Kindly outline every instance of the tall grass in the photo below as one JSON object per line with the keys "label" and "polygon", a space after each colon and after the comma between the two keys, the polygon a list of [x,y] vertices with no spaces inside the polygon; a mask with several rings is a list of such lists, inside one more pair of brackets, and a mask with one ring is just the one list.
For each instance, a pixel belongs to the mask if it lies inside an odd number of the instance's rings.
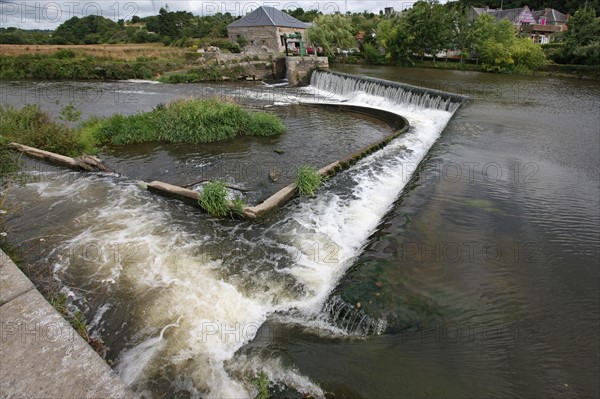
{"label": "tall grass", "polygon": [[214,182],[210,182],[205,185],[200,195],[199,202],[203,209],[207,211],[211,216],[218,217],[226,217],[230,212],[227,200],[227,193],[225,185],[222,182],[216,181]]}
{"label": "tall grass", "polygon": [[269,114],[248,112],[235,103],[216,100],[191,99],[175,101],[167,105],[160,105],[150,112],[129,116],[116,115],[100,122],[96,128],[102,140],[114,144],[126,144],[152,141],[176,143],[206,143],[229,139],[241,135],[268,136],[281,134],[286,130],[285,126],[279,118]]}
{"label": "tall grass", "polygon": [[93,153],[97,142],[93,136],[83,135],[76,129],[71,128],[64,124],[55,121],[36,104],[30,104],[18,109],[10,105],[0,105],[0,135],[5,139],[12,140],[30,146],[65,155],[78,155],[84,152]]}
{"label": "tall grass", "polygon": [[313,167],[304,165],[299,168],[296,176],[295,183],[297,187],[299,195],[304,196],[316,196],[316,190],[320,187],[324,180],[324,178],[318,174],[317,169]]}

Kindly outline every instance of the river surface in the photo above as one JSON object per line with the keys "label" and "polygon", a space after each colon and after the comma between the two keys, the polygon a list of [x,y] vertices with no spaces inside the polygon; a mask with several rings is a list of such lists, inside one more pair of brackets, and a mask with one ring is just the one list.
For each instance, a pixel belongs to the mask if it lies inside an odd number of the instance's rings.
{"label": "river surface", "polygon": [[[455,113],[401,103],[359,92],[345,96],[311,87],[302,90],[253,86],[153,85],[138,83],[1,83],[3,103],[38,102],[53,113],[69,102],[77,104],[85,115],[139,112],[171,99],[205,93],[232,96],[254,108],[265,107],[285,118],[289,135],[272,142],[253,138],[195,149],[159,145],[107,150],[104,155],[112,165],[121,165],[122,176],[82,175],[30,162],[28,167],[39,180],[11,190],[9,236],[47,280],[60,285],[84,311],[93,333],[103,338],[116,371],[138,392],[148,397],[253,397],[257,391],[252,381],[262,370],[271,382],[275,397],[342,397],[347,398],[450,397],[595,397],[599,396],[600,258],[600,84],[576,80],[402,68],[350,66],[338,70],[469,95],[472,100]],[[390,132],[387,126],[372,120],[305,108],[298,102],[311,101],[343,101],[392,110],[408,118],[412,128],[389,146],[327,182],[315,198],[296,200],[261,223],[215,220],[186,205],[147,193],[135,181],[158,178],[180,184],[202,176],[203,161],[220,171],[229,160],[245,166],[252,159],[291,170],[301,159],[316,166]],[[227,180],[251,188],[250,199],[258,200],[274,189],[261,170],[253,183],[242,171],[228,169]],[[75,101],[87,93],[109,93],[93,101]],[[65,92],[73,98],[48,101],[44,100]],[[55,89],[31,98],[42,87],[54,85]],[[282,157],[271,150],[286,149]],[[135,102],[122,102],[123,94]]]}

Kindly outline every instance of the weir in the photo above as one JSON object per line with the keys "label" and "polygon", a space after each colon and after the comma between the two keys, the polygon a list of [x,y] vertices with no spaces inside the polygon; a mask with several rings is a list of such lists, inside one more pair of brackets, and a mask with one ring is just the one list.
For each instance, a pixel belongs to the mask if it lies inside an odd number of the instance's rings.
{"label": "weir", "polygon": [[[353,265],[396,201],[456,110],[466,99],[419,88],[414,90],[384,81],[333,73],[315,72],[312,86],[291,94],[282,89],[287,102],[296,104],[312,100],[310,90],[318,90],[315,103],[330,102],[340,111],[365,112],[360,107],[393,113],[399,117],[391,119],[397,129],[405,116],[411,128],[358,160],[348,159],[350,165],[315,196],[291,203],[274,217],[255,223],[220,222],[162,201],[154,201],[130,179],[98,178],[91,173],[88,178],[75,180],[59,174],[51,184],[34,183],[20,189],[30,193],[23,205],[30,215],[41,214],[48,218],[46,231],[28,233],[48,237],[48,245],[57,245],[56,254],[68,254],[55,261],[53,275],[58,281],[66,270],[78,279],[72,283],[93,294],[95,301],[92,311],[109,338],[124,345],[115,354],[117,372],[137,392],[156,388],[153,381],[160,379],[171,383],[175,390],[196,393],[198,397],[254,397],[254,387],[248,378],[263,369],[274,382],[323,399],[326,393],[306,376],[273,358],[262,358],[260,346],[246,345],[254,340],[257,329],[274,315],[288,317],[295,323],[323,333],[323,339],[382,334],[389,330],[390,323],[384,314],[370,315],[368,303],[336,294],[341,279]],[[78,251],[73,248],[102,248],[108,256],[88,257],[86,251]],[[122,324],[121,317],[132,321]]]}
{"label": "weir", "polygon": [[394,103],[415,106],[421,108],[428,108],[446,111],[453,113],[464,103],[468,101],[468,97],[459,94],[400,83],[364,76],[359,76],[336,72],[319,70],[314,72],[311,78],[311,85],[320,90],[343,96],[348,96],[353,93],[362,92],[369,95],[384,98]]}

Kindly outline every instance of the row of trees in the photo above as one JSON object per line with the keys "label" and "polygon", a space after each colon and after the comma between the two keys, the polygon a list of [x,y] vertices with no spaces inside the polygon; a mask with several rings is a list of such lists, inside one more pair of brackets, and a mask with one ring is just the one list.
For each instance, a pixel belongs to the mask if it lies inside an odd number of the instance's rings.
{"label": "row of trees", "polygon": [[0,44],[76,44],[129,43],[162,42],[168,45],[175,41],[182,39],[212,37],[210,38],[227,37],[227,25],[237,19],[229,13],[200,17],[196,16],[189,12],[181,11],[171,12],[168,8],[161,8],[158,15],[142,18],[135,16],[128,22],[121,20],[115,22],[101,16],[92,15],[80,18],[75,16],[64,22],[54,31],[26,31],[15,28],[0,29]]}
{"label": "row of trees", "polygon": [[440,4],[436,1],[419,1],[411,8],[400,15],[389,18],[378,16],[371,17],[365,13],[350,16],[336,15],[324,15],[317,18],[316,25],[309,29],[310,40],[323,47],[328,56],[334,56],[336,47],[345,48],[356,46],[354,38],[364,36],[359,44],[368,63],[379,64],[385,63],[405,65],[412,64],[415,55],[422,59],[426,56],[435,59],[440,52],[446,57],[449,51],[456,51],[462,59],[473,58],[487,70],[494,71],[505,71],[511,69],[537,69],[545,65],[545,57],[542,49],[526,38],[516,37],[513,25],[508,21],[495,22],[492,16],[484,15],[469,24],[467,8],[455,3]]}
{"label": "row of trees", "polygon": [[[347,15],[336,14],[318,16],[315,25],[309,29],[310,40],[316,45],[322,46],[328,56],[335,57],[337,48],[360,47],[367,63],[411,65],[414,58],[432,57],[434,61],[438,55],[446,57],[448,53],[457,54],[462,63],[466,58],[472,60],[488,71],[533,70],[543,67],[546,63],[546,56],[541,46],[535,44],[527,37],[518,36],[513,25],[507,20],[496,22],[492,16],[485,14],[469,22],[469,8],[459,2],[440,4],[435,0],[421,0],[401,14],[390,17],[365,13]],[[553,60],[560,63],[585,63],[595,65],[600,64],[600,20],[596,19],[594,9],[576,11],[569,21],[567,32],[558,37],[559,43],[546,50],[550,53],[554,52]]]}

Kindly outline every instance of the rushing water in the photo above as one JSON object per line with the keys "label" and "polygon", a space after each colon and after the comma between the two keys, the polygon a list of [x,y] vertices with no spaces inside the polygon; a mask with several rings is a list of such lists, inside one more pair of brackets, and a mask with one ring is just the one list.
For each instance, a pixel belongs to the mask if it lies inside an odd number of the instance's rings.
{"label": "rushing water", "polygon": [[[353,67],[346,71],[471,95],[474,100],[456,113],[426,107],[368,89],[357,92],[342,84],[329,92],[322,81],[305,90],[234,87],[227,93],[276,110],[295,108],[298,101],[344,101],[392,110],[408,118],[411,130],[349,170],[330,180],[315,199],[296,200],[261,224],[215,220],[188,206],[148,194],[127,176],[85,176],[47,167],[35,169],[41,180],[13,190],[11,199],[20,207],[9,222],[13,242],[37,249],[27,253],[39,266],[50,263],[53,278],[65,285],[106,343],[117,372],[138,391],[150,397],[172,396],[249,397],[256,393],[252,378],[261,370],[282,389],[280,396],[389,397],[597,397],[598,354],[599,136],[599,85],[578,81],[411,69]],[[129,107],[111,102],[81,106],[88,113],[135,112],[171,98],[193,94],[202,85],[150,85],[130,90],[121,82],[116,91],[138,91],[139,102]],[[132,154],[110,152],[111,160],[155,164],[156,151],[134,149]],[[331,125],[344,122],[321,114],[324,134],[336,135]],[[266,155],[269,143],[251,142],[243,152],[250,158],[253,149]],[[382,127],[364,120],[364,126],[374,138]],[[182,150],[179,159],[201,160]],[[38,90],[26,84],[23,93]]]}

